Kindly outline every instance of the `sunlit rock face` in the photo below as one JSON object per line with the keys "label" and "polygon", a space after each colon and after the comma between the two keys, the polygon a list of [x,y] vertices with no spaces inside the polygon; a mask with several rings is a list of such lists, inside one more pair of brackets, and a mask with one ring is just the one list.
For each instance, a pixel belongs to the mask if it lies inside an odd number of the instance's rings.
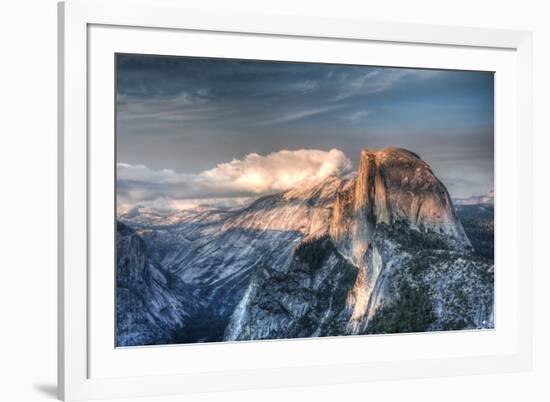
{"label": "sunlit rock face", "polygon": [[229,210],[203,209],[179,214],[175,224],[160,225],[155,217],[150,225],[140,217],[122,218],[128,225],[133,226],[146,245],[153,267],[180,282],[195,300],[195,310],[182,318],[176,328],[166,329],[162,343],[265,339],[450,329],[489,328],[493,327],[493,262],[473,254],[471,246],[445,187],[435,176],[428,165],[412,152],[395,148],[377,150],[362,150],[358,173],[344,177],[330,176],[317,185],[259,198],[245,208]]}
{"label": "sunlit rock face", "polygon": [[360,244],[353,244],[359,250],[355,258],[360,258],[364,242],[368,242],[377,225],[382,224],[390,225],[402,222],[422,232],[427,231],[445,235],[454,246],[468,248],[470,244],[456,215],[449,195],[445,187],[435,176],[428,165],[412,152],[396,148],[389,148],[378,151],[362,150],[358,174],[354,184],[338,194],[334,210],[332,228],[333,237],[338,241],[344,238],[351,238]]}
{"label": "sunlit rock face", "polygon": [[355,184],[337,194],[330,231],[340,251],[358,267],[359,271],[356,282],[350,294],[348,304],[353,310],[349,328],[354,334],[365,330],[369,316],[379,307],[381,298],[379,294],[371,297],[377,283],[378,277],[385,264],[384,254],[373,240],[380,227],[399,225],[407,229],[432,235],[441,235],[447,247],[464,251],[471,247],[460,222],[456,216],[450,197],[445,187],[435,176],[430,167],[415,154],[406,150],[395,148],[388,148],[377,151],[362,150],[358,172]]}

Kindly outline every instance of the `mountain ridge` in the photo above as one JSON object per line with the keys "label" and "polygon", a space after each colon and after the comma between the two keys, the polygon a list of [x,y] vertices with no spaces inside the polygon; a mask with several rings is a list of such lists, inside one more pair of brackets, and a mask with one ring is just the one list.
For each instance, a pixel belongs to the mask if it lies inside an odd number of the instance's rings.
{"label": "mountain ridge", "polygon": [[[170,225],[148,224],[138,220],[135,228],[151,252],[151,257],[167,274],[175,276],[187,286],[205,307],[195,313],[196,320],[215,321],[217,334],[224,326],[223,337],[184,337],[188,341],[204,341],[266,339],[367,333],[372,319],[381,333],[387,328],[380,324],[380,316],[393,317],[392,307],[402,302],[402,295],[422,291],[417,299],[427,300],[424,327],[411,325],[412,330],[438,330],[458,327],[481,328],[492,326],[491,264],[472,256],[472,248],[445,187],[435,176],[430,167],[413,152],[397,148],[386,148],[381,150],[362,150],[357,174],[344,177],[330,176],[317,185],[261,197],[241,209],[192,211],[181,213]],[[454,279],[454,285],[474,286],[484,276],[482,289],[464,299],[464,324],[457,321],[456,306],[451,305],[454,296],[453,285],[441,272],[453,273],[453,265],[463,278]],[[399,285],[405,280],[413,287],[412,291]],[[172,335],[171,343],[180,343],[182,338]],[[122,220],[132,226],[132,219],[123,216]],[[418,268],[418,261],[428,261],[422,269]],[[185,323],[176,332],[185,333]]]}

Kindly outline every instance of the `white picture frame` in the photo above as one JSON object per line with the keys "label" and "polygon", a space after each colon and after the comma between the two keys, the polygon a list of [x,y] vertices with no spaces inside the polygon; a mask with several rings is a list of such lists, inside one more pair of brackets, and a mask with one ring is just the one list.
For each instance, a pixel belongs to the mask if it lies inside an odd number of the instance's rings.
{"label": "white picture frame", "polygon": [[[529,370],[532,364],[531,249],[532,201],[531,142],[532,40],[530,32],[345,20],[325,20],[293,16],[214,13],[188,9],[178,0],[69,0],[59,4],[59,164],[58,393],[62,400],[156,396],[184,393],[358,382],[373,380],[506,372]],[[379,63],[386,62],[394,66],[492,69],[497,72],[495,133],[497,238],[505,218],[511,236],[502,236],[499,251],[497,240],[496,271],[503,267],[501,300],[495,308],[510,311],[492,333],[459,333],[440,335],[419,334],[408,336],[390,336],[392,345],[414,350],[414,354],[399,357],[367,359],[360,353],[348,357],[347,351],[370,346],[383,351],[386,337],[352,337],[348,339],[300,340],[208,345],[185,345],[157,348],[133,348],[123,354],[99,339],[112,339],[112,328],[100,322],[110,305],[102,306],[93,295],[97,292],[110,292],[114,283],[104,284],[91,268],[97,259],[110,258],[107,251],[90,250],[90,239],[107,236],[107,230],[90,217],[90,211],[98,205],[98,192],[112,201],[110,190],[90,191],[94,178],[103,173],[95,161],[112,159],[107,148],[104,152],[97,140],[113,126],[112,109],[99,107],[112,91],[112,78],[101,57],[123,49],[136,49],[146,53],[173,54],[186,51],[179,48],[186,34],[200,41],[201,34],[235,38],[235,47],[228,46],[216,51],[229,55],[263,57],[262,43],[270,42],[270,56],[301,60],[318,59],[313,52],[300,56],[297,52],[305,40],[313,46],[333,46],[333,60],[345,61],[347,53],[337,49],[356,46],[372,46]],[[204,363],[200,370],[178,368],[182,355]],[[448,349],[449,342],[455,342],[456,350],[452,353],[429,353],[427,345]],[[165,371],[141,370],[135,361],[142,361],[148,368],[165,362]],[[390,50],[402,49],[394,60]],[[255,361],[254,356],[262,356],[262,362]],[[319,357],[321,347],[327,356]]]}

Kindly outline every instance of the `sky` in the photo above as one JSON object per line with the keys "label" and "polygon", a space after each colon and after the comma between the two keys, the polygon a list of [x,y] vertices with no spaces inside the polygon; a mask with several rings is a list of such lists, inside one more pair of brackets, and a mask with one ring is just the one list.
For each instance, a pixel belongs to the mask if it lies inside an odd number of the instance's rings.
{"label": "sky", "polygon": [[240,205],[255,197],[299,186],[312,185],[331,174],[344,174],[356,170],[361,148],[375,149],[391,146],[406,148],[420,155],[432,168],[455,199],[482,194],[493,188],[493,147],[494,117],[493,74],[489,72],[435,70],[288,62],[118,54],[116,60],[116,89],[117,195],[119,210],[141,205],[167,209],[185,209],[199,204]]}

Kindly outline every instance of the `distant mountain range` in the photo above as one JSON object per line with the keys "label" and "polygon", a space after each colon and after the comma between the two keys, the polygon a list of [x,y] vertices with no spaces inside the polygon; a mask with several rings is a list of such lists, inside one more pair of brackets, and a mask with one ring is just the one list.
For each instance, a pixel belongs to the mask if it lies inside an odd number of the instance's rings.
{"label": "distant mountain range", "polygon": [[459,202],[456,210],[444,185],[437,179],[428,165],[412,152],[395,147],[376,151],[362,150],[357,173],[343,177],[330,176],[318,185],[265,196],[240,209],[200,208],[170,213],[140,207],[119,216],[117,229],[117,346],[244,340],[489,328],[493,327],[493,265],[491,212],[473,210],[473,204]]}
{"label": "distant mountain range", "polygon": [[462,205],[468,205],[489,204],[494,205],[494,190],[490,190],[490,191],[483,195],[476,196],[472,196],[467,198],[457,198],[453,200],[455,206]]}

